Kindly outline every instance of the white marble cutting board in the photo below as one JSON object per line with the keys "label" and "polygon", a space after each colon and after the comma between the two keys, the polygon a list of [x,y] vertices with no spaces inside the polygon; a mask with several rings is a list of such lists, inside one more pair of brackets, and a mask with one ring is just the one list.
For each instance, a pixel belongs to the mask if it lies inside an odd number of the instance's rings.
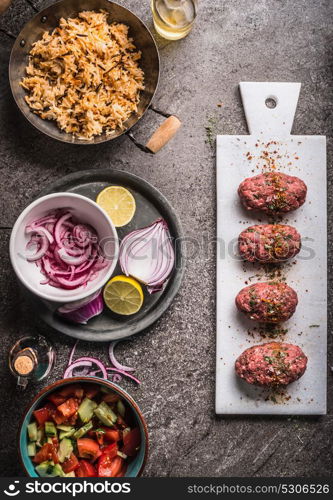
{"label": "white marble cutting board", "polygon": [[[291,130],[301,85],[297,83],[241,82],[240,89],[250,136],[217,136],[217,318],[216,413],[224,415],[231,414],[279,414],[320,415],[326,413],[327,285],[326,138],[321,136],[291,136]],[[299,345],[308,357],[308,367],[303,377],[289,386],[282,394],[275,395],[266,390],[248,385],[234,374],[234,362],[238,355],[249,346],[271,341],[252,328],[257,324],[244,318],[236,309],[234,301],[236,295],[245,285],[269,279],[261,267],[240,262],[237,252],[237,239],[240,232],[251,224],[270,222],[266,216],[250,213],[243,209],[238,198],[237,189],[242,179],[259,174],[267,162],[264,151],[268,151],[269,163],[275,163],[279,171],[302,178],[308,186],[307,202],[298,210],[287,215],[282,222],[295,226],[302,236],[302,251],[292,263],[284,266],[282,272],[288,284],[297,290],[299,298],[299,305],[293,317],[284,325],[289,331],[275,339]],[[273,98],[277,104],[274,109],[267,107],[265,103],[267,98]]]}

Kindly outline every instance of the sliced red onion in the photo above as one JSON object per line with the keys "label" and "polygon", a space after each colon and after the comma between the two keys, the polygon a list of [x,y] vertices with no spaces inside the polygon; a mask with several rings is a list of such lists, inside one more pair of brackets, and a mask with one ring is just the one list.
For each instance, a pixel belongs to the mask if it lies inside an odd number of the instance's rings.
{"label": "sliced red onion", "polygon": [[[62,307],[58,309],[58,313],[64,318],[75,323],[86,324],[92,318],[101,314],[104,308],[104,304],[102,292],[98,291],[97,296],[96,294],[87,302],[79,306],[78,308],[69,310],[66,311],[66,306],[62,306]],[[73,307],[70,303],[69,307]],[[76,302],[82,302],[81,300]]]}
{"label": "sliced red onion", "polygon": [[40,244],[38,249],[36,253],[32,255],[27,255],[26,258],[29,262],[33,262],[39,260],[44,257],[45,254],[48,249],[49,245],[49,241],[48,240],[45,236],[41,236],[40,240]]}
{"label": "sliced red onion", "polygon": [[[107,372],[113,372],[117,373],[121,375],[129,378],[135,382],[140,385],[141,383],[137,378],[130,374],[124,371],[114,368],[110,367],[106,367]],[[99,372],[100,374],[101,370],[97,370],[90,372],[91,377],[92,376],[96,376]]]}
{"label": "sliced red onion", "polygon": [[103,377],[103,378],[107,379],[107,371],[105,366],[102,362],[97,359],[93,357],[81,357],[67,367],[63,376],[63,378],[67,378],[71,377],[73,373],[73,369],[79,368],[82,367],[91,367],[94,363],[98,368],[98,370],[96,370],[96,373],[102,373]]}
{"label": "sliced red onion", "polygon": [[91,246],[89,246],[86,251],[82,254],[76,257],[67,253],[67,250],[63,247],[58,250],[58,254],[61,259],[65,262],[65,264],[77,266],[82,264],[86,262],[88,260],[89,256],[91,253]]}
{"label": "sliced red onion", "polygon": [[41,283],[60,288],[71,290],[80,287],[85,287],[88,283],[96,278],[100,270],[109,264],[103,256],[98,243],[98,239],[94,229],[87,225],[74,223],[72,213],[57,210],[33,222],[26,227],[26,232],[31,235],[26,248],[36,247],[35,255],[27,255],[27,260],[37,262],[38,267],[45,276]]}
{"label": "sliced red onion", "polygon": [[64,373],[63,378],[69,378],[73,376],[73,371],[75,368],[84,367],[91,367],[93,363],[92,361],[84,360],[81,358],[79,359],[67,367]]}
{"label": "sliced red onion", "polygon": [[118,373],[129,378],[134,381],[138,384],[140,385],[141,383],[136,377],[126,372],[125,371],[110,367],[107,367],[107,371],[110,371]]}
{"label": "sliced red onion", "polygon": [[45,228],[41,226],[31,227],[32,226],[27,226],[26,229],[26,233],[29,234],[33,233],[41,236],[45,236],[48,240],[51,245],[54,241],[54,239],[51,233]]}
{"label": "sliced red onion", "polygon": [[49,224],[53,224],[55,223],[57,219],[55,214],[53,215],[48,215],[38,219],[32,222],[30,225],[33,228],[40,227],[38,226]]}
{"label": "sliced red onion", "polygon": [[109,357],[112,365],[119,370],[126,372],[134,371],[134,368],[128,367],[123,365],[118,362],[115,356],[114,351],[115,348],[119,341],[113,341],[115,342],[111,342],[109,346]]}
{"label": "sliced red onion", "polygon": [[77,340],[74,345],[70,353],[69,359],[68,362],[67,367],[72,364],[74,356],[77,346],[79,342],[79,340]]}
{"label": "sliced red onion", "polygon": [[93,237],[93,236],[89,229],[86,225],[78,224],[80,225],[76,225],[73,229],[73,236],[77,245],[81,247],[85,247],[92,241]]}
{"label": "sliced red onion", "polygon": [[159,219],[149,226],[129,233],[121,242],[119,257],[119,263],[124,274],[134,277],[139,281],[147,285],[148,293],[154,293],[161,290],[165,282],[172,271],[175,261],[175,256],[170,234],[166,220]]}
{"label": "sliced red onion", "polygon": [[57,243],[59,247],[62,247],[62,240],[61,236],[62,230],[62,224],[70,218],[71,218],[71,213],[69,212],[67,212],[58,219],[55,225],[54,232],[54,236]]}
{"label": "sliced red onion", "polygon": [[74,368],[72,374],[73,372],[73,376],[78,377],[82,377],[89,376],[90,370],[92,370],[88,367],[83,367],[82,369]]}
{"label": "sliced red onion", "polygon": [[93,294],[83,299],[71,302],[67,304],[65,304],[58,308],[58,312],[61,313],[67,313],[78,310],[78,309],[87,304],[88,304],[98,296],[101,292],[101,290],[98,290]]}

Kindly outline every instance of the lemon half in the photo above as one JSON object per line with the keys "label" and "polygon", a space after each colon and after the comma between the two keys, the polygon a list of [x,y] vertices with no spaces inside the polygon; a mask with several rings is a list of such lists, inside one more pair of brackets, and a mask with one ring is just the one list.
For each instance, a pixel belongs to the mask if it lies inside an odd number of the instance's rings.
{"label": "lemon half", "polygon": [[136,203],[134,198],[130,191],[121,186],[109,186],[100,192],[97,197],[96,203],[105,210],[112,221],[115,227],[121,227],[127,225],[132,219],[135,213],[136,207]]}
{"label": "lemon half", "polygon": [[143,303],[144,297],[141,285],[134,279],[123,275],[119,275],[112,278],[105,286],[103,295],[105,303],[110,310],[121,315],[131,315],[137,313],[141,308]]}

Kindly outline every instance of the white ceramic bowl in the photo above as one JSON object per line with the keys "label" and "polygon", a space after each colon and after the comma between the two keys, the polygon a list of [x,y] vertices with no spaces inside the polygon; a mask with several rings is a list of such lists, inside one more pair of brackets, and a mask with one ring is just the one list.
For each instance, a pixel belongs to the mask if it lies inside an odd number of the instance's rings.
{"label": "white ceramic bowl", "polygon": [[[111,276],[117,263],[119,246],[117,232],[112,222],[104,210],[93,201],[81,195],[67,192],[63,193],[55,193],[39,198],[28,206],[17,219],[12,230],[10,241],[10,255],[11,263],[18,278],[26,288],[44,300],[61,304],[84,299],[90,296],[103,286]],[[25,233],[25,227],[34,220],[44,216],[51,211],[59,208],[69,210],[80,223],[86,223],[92,226],[97,232],[101,247],[108,260],[108,266],[98,272],[98,276],[84,287],[80,287],[74,290],[67,290],[40,283],[44,278],[37,266],[32,262],[28,262],[24,256],[30,236]]]}

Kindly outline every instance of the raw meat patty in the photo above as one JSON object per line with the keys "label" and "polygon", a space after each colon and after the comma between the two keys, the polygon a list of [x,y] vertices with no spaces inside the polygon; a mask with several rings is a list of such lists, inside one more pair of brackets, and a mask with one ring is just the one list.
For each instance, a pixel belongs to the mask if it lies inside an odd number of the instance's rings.
{"label": "raw meat patty", "polygon": [[238,189],[238,193],[244,207],[248,210],[259,210],[269,214],[277,214],[286,213],[295,210],[305,203],[307,191],[307,186],[302,180],[296,177],[277,172],[267,172],[244,180],[240,185]]}
{"label": "raw meat patty", "polygon": [[245,314],[249,319],[265,323],[277,323],[288,320],[292,316],[295,311],[298,301],[297,293],[285,283],[273,282],[267,282],[265,283],[257,283],[243,288],[237,295],[235,300],[237,308]]}
{"label": "raw meat patty", "polygon": [[245,260],[252,262],[258,261],[264,263],[282,262],[294,257],[298,254],[301,248],[301,236],[294,227],[288,225],[276,224],[262,224],[252,226],[244,230],[239,236],[238,244],[241,257]]}
{"label": "raw meat patty", "polygon": [[251,384],[269,387],[280,386],[285,386],[297,380],[304,374],[307,364],[307,358],[300,347],[291,344],[276,342],[268,343],[254,346],[245,350],[237,359],[235,363],[235,369],[240,378]]}

